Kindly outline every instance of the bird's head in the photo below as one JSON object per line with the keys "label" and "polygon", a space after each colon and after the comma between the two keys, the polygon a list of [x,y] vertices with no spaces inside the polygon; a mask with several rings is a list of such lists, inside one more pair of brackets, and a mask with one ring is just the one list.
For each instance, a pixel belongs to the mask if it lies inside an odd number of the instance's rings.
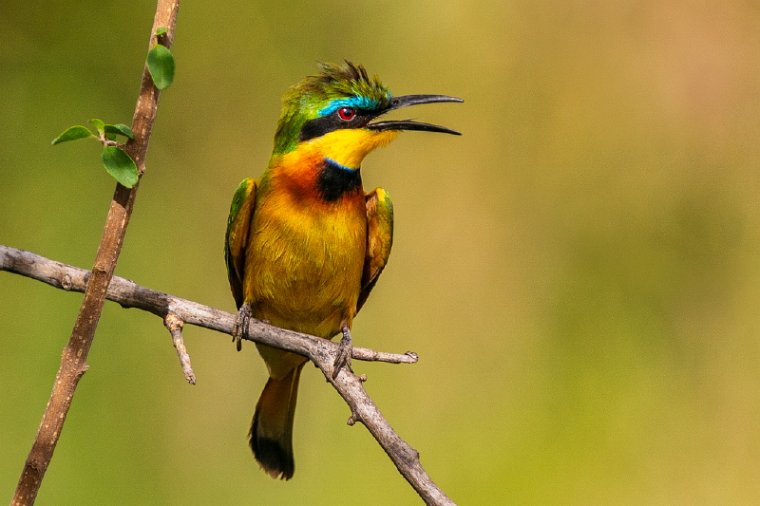
{"label": "bird's head", "polygon": [[365,156],[374,149],[391,142],[401,130],[417,130],[460,135],[455,131],[444,127],[411,120],[392,120],[372,122],[378,117],[392,110],[412,105],[439,102],[462,102],[461,99],[440,95],[410,95],[394,97],[376,76],[371,78],[363,66],[346,62],[342,65],[320,64],[321,72],[317,75],[309,76],[288,90],[283,98],[282,112],[275,137],[273,157],[278,157],[300,149],[316,151],[326,159],[345,168],[353,170],[358,169]]}

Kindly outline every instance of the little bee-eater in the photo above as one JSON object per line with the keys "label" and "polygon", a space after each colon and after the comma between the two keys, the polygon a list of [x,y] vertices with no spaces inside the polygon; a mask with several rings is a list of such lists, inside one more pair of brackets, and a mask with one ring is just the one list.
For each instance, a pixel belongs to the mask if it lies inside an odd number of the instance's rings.
{"label": "little bee-eater", "polygon": [[[380,187],[365,195],[359,168],[367,153],[392,141],[402,129],[459,134],[445,127],[409,120],[372,121],[385,113],[406,106],[439,102],[462,102],[457,98],[440,95],[411,95],[394,97],[376,77],[370,78],[363,66],[346,62],[342,65],[322,64],[318,75],[307,77],[285,93],[270,163],[258,182],[248,177],[240,184],[234,196],[227,225],[225,255],[230,285],[239,311],[237,345],[252,316],[276,326],[329,339],[342,333],[340,367],[346,364],[351,352],[350,330],[353,319],[366,300],[388,260],[392,242],[393,208],[388,194]],[[293,475],[292,430],[299,377],[307,358],[257,343],[270,375],[256,406],[249,435],[252,453],[266,472],[274,478],[290,479]]]}

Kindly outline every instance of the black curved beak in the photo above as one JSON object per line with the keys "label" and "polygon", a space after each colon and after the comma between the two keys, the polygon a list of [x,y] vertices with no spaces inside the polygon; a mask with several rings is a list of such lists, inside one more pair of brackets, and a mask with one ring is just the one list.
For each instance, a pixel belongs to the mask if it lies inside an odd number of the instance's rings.
{"label": "black curved beak", "polygon": [[[451,129],[442,126],[406,119],[408,120],[396,120],[382,121],[374,123],[369,123],[366,128],[379,131],[386,130],[411,130],[435,132],[456,135],[461,135],[461,133]],[[461,103],[463,100],[459,98],[442,95],[407,95],[393,98],[390,106],[383,113],[404,107],[415,105],[434,103],[447,102]]]}

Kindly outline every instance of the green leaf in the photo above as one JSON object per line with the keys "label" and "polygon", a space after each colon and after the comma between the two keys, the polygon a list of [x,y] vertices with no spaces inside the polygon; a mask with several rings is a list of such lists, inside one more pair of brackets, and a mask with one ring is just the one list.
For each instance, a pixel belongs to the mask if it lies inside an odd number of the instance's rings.
{"label": "green leaf", "polygon": [[169,49],[161,44],[157,44],[148,54],[146,63],[154,83],[160,91],[170,86],[173,80],[175,67],[174,57]]}
{"label": "green leaf", "polygon": [[80,125],[76,125],[70,127],[64,131],[53,140],[51,144],[54,145],[69,141],[90,137],[95,137],[92,133],[87,127]]}
{"label": "green leaf", "polygon": [[105,125],[103,121],[99,119],[95,118],[89,120],[89,123],[93,125],[95,127],[99,134],[103,135]]}
{"label": "green leaf", "polygon": [[124,124],[120,123],[118,124],[105,124],[104,129],[106,133],[116,134],[125,136],[130,139],[134,139],[134,134],[130,127]]}
{"label": "green leaf", "polygon": [[163,26],[157,28],[155,34],[158,38],[158,36],[166,35],[168,32],[168,28]]}
{"label": "green leaf", "polygon": [[138,170],[136,164],[129,155],[119,148],[114,146],[107,146],[103,149],[102,156],[102,162],[105,169],[114,179],[127,188],[131,188],[138,182]]}

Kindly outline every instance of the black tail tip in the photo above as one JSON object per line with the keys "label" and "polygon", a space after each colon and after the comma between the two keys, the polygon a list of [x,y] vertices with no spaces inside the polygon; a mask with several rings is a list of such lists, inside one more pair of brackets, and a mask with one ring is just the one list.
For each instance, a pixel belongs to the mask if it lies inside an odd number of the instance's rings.
{"label": "black tail tip", "polygon": [[256,459],[267,474],[276,479],[289,480],[294,474],[294,461],[292,452],[283,447],[278,441],[263,437],[261,438],[251,437],[250,442],[251,448]]}

